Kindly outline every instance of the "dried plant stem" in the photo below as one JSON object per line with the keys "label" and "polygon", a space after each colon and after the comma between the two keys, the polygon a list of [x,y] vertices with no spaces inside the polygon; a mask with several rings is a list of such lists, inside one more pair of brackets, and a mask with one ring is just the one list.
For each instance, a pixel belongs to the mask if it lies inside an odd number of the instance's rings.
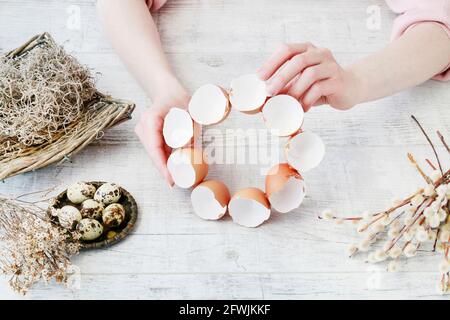
{"label": "dried plant stem", "polygon": [[441,172],[442,175],[443,173],[443,171],[441,163],[439,157],[437,153],[434,145],[426,132],[420,123],[414,115],[411,115],[411,117],[416,123],[419,127],[422,132],[430,145],[434,153],[436,159],[438,163],[439,169]]}
{"label": "dried plant stem", "polygon": [[428,184],[432,184],[433,182],[431,178],[427,176],[418,164],[411,153],[407,153],[407,156],[410,162],[412,163],[419,173]]}
{"label": "dried plant stem", "polygon": [[444,137],[443,136],[440,132],[441,131],[437,131],[437,134],[441,141],[444,146],[448,152],[449,154],[450,152],[450,148],[446,142]]}
{"label": "dried plant stem", "polygon": [[433,170],[436,170],[436,168],[433,164],[429,159],[425,159],[426,161]]}

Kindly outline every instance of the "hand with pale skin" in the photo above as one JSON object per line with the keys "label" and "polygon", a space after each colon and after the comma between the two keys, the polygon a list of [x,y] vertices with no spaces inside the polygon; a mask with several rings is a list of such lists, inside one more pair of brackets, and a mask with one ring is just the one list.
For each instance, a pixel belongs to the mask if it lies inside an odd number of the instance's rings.
{"label": "hand with pale skin", "polygon": [[106,32],[119,55],[129,70],[152,100],[152,106],[143,113],[135,129],[136,133],[156,168],[170,186],[174,184],[166,165],[171,150],[165,145],[162,130],[164,117],[172,107],[187,108],[189,97],[186,90],[174,74],[161,45],[159,34],[151,12],[159,9],[165,4],[166,0],[97,0],[97,7]]}
{"label": "hand with pale skin", "polygon": [[448,68],[450,61],[450,39],[442,27],[438,24],[430,22],[423,22],[415,26],[383,49],[345,68],[336,61],[330,50],[316,47],[311,43],[288,44],[282,45],[267,62],[258,70],[258,74],[262,80],[266,81],[267,90],[270,95],[287,94],[292,96],[301,102],[305,111],[316,105],[327,104],[336,109],[345,110],[363,102],[379,99],[420,84],[424,82]]}
{"label": "hand with pale skin", "polygon": [[298,44],[286,44],[280,47],[274,54],[262,67],[258,72],[261,79],[266,81],[268,93],[272,96],[279,94],[287,94],[295,98],[301,102],[305,112],[315,105],[328,104],[338,109],[346,109],[351,108],[354,104],[352,97],[348,95],[349,89],[356,84],[356,79],[352,73],[343,69],[335,60],[330,50],[316,47],[310,43],[300,43]]}
{"label": "hand with pale skin", "polygon": [[173,180],[167,168],[167,160],[173,150],[166,145],[162,134],[164,118],[171,108],[176,106],[177,107],[186,109],[190,98],[182,88],[182,92],[158,101],[155,101],[151,107],[144,112],[135,128],[135,132],[140,139],[155,167],[161,174],[171,188],[174,184]]}

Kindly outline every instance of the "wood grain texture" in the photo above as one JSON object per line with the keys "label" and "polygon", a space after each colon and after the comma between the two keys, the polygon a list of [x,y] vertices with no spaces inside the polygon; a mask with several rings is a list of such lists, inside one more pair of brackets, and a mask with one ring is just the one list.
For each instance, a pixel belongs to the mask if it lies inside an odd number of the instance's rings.
{"label": "wood grain texture", "polygon": [[[58,1],[54,0],[0,0],[0,52],[5,52],[19,45],[35,34],[48,31],[81,61],[100,73],[98,80],[99,89],[114,96],[135,101],[138,107],[133,120],[109,131],[104,136],[66,163],[16,177],[0,183],[0,193],[12,195],[57,186],[55,193],[71,182],[82,180],[116,181],[134,195],[140,209],[140,218],[132,235],[125,241],[108,249],[82,253],[73,260],[82,272],[80,290],[70,290],[54,284],[37,286],[27,298],[44,299],[53,298],[76,299],[114,298],[191,299],[219,298],[280,299],[324,298],[362,299],[439,298],[435,293],[438,257],[424,250],[418,258],[405,262],[400,273],[387,274],[384,265],[370,266],[361,257],[349,261],[343,252],[348,244],[358,240],[353,228],[318,221],[317,214],[328,206],[345,215],[370,209],[382,209],[390,204],[392,196],[405,196],[422,183],[406,160],[406,152],[413,152],[419,160],[433,155],[409,116],[413,112],[428,129],[439,129],[445,136],[450,136],[449,83],[428,82],[417,88],[344,112],[339,112],[324,107],[315,109],[308,114],[305,125],[322,136],[327,146],[326,158],[319,168],[304,175],[308,186],[308,196],[301,208],[289,214],[274,214],[268,223],[257,229],[246,229],[233,224],[228,217],[224,222],[205,222],[193,215],[187,190],[170,190],[161,180],[132,131],[138,117],[150,102],[122,65],[103,35],[96,17],[95,2],[91,0]],[[346,64],[382,47],[388,40],[394,16],[381,0],[284,0],[280,2],[269,0],[171,0],[156,17],[163,41],[174,68],[189,90],[210,82],[227,86],[232,78],[243,73],[253,72],[280,43],[308,41],[331,48],[340,62]],[[260,165],[214,165],[209,177],[225,180],[232,192],[247,186],[264,187]],[[232,112],[229,118],[214,130],[204,129],[205,144],[212,143],[229,151],[232,140],[223,134],[227,128],[264,128],[261,119]],[[370,30],[366,28],[367,8],[370,4],[381,7],[381,30]],[[74,8],[81,13],[81,29],[69,28],[68,19]],[[21,298],[12,293],[3,280],[0,286],[0,299]],[[257,144],[262,151],[278,145],[276,140]],[[256,147],[252,139],[237,142],[248,148]]]}

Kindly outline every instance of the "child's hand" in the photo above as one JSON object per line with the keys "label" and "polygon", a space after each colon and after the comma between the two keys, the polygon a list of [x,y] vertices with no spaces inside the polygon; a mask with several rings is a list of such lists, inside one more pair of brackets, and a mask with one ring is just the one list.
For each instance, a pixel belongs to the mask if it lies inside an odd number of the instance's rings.
{"label": "child's hand", "polygon": [[172,178],[167,168],[167,160],[172,150],[165,144],[162,132],[164,119],[171,107],[184,107],[187,109],[189,98],[187,94],[184,93],[173,98],[168,98],[160,100],[155,100],[152,107],[147,110],[141,117],[135,129],[135,131],[153,162],[155,166],[160,172],[171,188],[174,183]]}
{"label": "child's hand", "polygon": [[348,109],[354,106],[356,102],[357,89],[360,85],[352,72],[345,70],[337,63],[332,54],[328,49],[317,48],[313,45],[309,43],[302,43],[300,44],[287,44],[278,49],[272,57],[262,66],[258,72],[261,79],[267,81],[267,89],[270,95],[276,95],[282,93],[290,95],[300,101],[307,112],[313,105],[328,104],[337,109]]}

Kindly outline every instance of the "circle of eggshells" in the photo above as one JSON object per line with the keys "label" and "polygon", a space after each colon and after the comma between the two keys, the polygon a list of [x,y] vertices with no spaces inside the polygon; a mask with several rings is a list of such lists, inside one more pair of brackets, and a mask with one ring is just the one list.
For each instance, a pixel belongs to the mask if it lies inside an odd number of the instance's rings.
{"label": "circle of eggshells", "polygon": [[[168,169],[176,185],[181,188],[192,188],[191,199],[194,211],[200,217],[207,220],[219,220],[228,212],[234,222],[245,227],[257,227],[269,219],[272,210],[282,213],[286,213],[299,207],[304,199],[306,191],[304,180],[301,174],[318,166],[325,154],[325,148],[321,139],[315,133],[301,130],[304,118],[304,111],[299,101],[288,95],[267,96],[265,83],[255,75],[249,73],[232,81],[229,92],[219,86],[211,84],[204,85],[195,91],[189,103],[187,111],[176,107],[170,109],[164,120],[163,133],[166,144],[174,149],[167,162]],[[250,115],[261,114],[267,127],[273,135],[288,138],[284,148],[286,163],[277,164],[269,170],[265,180],[265,191],[255,188],[248,188],[237,191],[232,197],[225,183],[215,180],[205,180],[208,173],[207,160],[201,148],[193,145],[195,123],[206,126],[221,123],[232,109]]]}
{"label": "circle of eggshells", "polygon": [[81,235],[81,240],[86,241],[91,241],[97,239],[106,231],[112,228],[119,227],[125,219],[125,209],[121,204],[117,203],[120,199],[121,195],[120,187],[113,183],[104,183],[97,190],[94,185],[83,182],[78,182],[69,186],[66,193],[67,197],[71,204],[63,206],[62,208],[53,210],[52,215],[58,218],[59,224],[63,227],[70,230],[77,230]]}

